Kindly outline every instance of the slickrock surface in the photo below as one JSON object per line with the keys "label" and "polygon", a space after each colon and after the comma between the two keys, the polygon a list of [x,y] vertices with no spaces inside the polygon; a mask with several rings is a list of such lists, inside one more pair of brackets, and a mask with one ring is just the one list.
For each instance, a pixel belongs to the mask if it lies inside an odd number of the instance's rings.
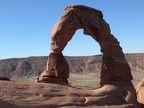
{"label": "slickrock surface", "polygon": [[[0,81],[0,108],[141,108],[136,104],[132,104],[136,100],[129,95],[130,96],[130,100],[126,100],[128,99],[126,94],[131,92],[127,92],[127,90],[129,91],[133,90],[131,86],[122,86],[106,85],[96,90],[83,90],[79,89],[66,85],[62,85],[46,83],[26,83],[10,81]],[[129,103],[127,101],[131,102],[131,104]]]}

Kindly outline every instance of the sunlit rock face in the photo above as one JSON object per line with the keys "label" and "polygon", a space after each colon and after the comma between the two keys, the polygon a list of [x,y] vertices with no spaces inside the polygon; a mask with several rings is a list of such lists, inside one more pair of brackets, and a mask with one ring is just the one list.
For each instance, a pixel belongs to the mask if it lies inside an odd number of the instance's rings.
{"label": "sunlit rock face", "polygon": [[136,87],[136,91],[138,100],[142,105],[143,103],[143,108],[144,106],[144,78],[141,82],[140,81]]}
{"label": "sunlit rock face", "polygon": [[[78,5],[74,5],[76,6],[69,6],[65,8],[65,10],[64,14],[63,14],[55,25],[53,29],[52,34],[51,50],[58,53],[62,53],[62,52],[67,44],[72,38],[76,31],[76,30],[81,29],[85,30],[84,31],[84,34],[89,35],[97,42],[99,43],[101,50],[101,51],[103,54],[102,60],[101,79],[101,84],[105,83],[109,81],[131,81],[132,79],[132,77],[129,65],[128,64],[124,57],[124,55],[117,39],[111,34],[109,25],[106,22],[103,18],[103,15],[101,11],[89,7]],[[47,68],[47,74],[54,73],[50,71],[52,70],[48,70],[48,66]],[[59,63],[56,64],[59,65]],[[69,71],[66,72],[69,73]]]}
{"label": "sunlit rock face", "polygon": [[41,75],[40,79],[39,80],[43,82],[50,83],[66,83],[68,84],[67,78],[69,78],[69,66],[62,53],[53,52],[49,54],[49,56],[47,64],[46,71],[44,71]]}
{"label": "sunlit rock face", "polygon": [[[101,96],[98,98],[85,98],[86,101],[85,104],[90,104],[91,102],[97,105],[124,105],[122,104],[132,105],[131,108],[139,108],[139,103],[138,105],[137,99],[136,92],[131,81],[133,79],[132,77],[130,68],[124,56],[122,49],[119,45],[119,43],[117,39],[111,34],[109,25],[106,22],[103,18],[103,15],[101,11],[89,7],[78,5],[74,5],[76,6],[69,6],[65,8],[65,12],[64,13],[60,18],[54,27],[52,32],[52,36],[51,49],[53,52],[50,53],[45,71],[43,71],[38,81],[38,82],[55,83],[59,84],[60,83],[68,84],[68,80],[67,79],[69,76],[69,66],[62,53],[62,52],[67,44],[72,38],[75,33],[77,29],[82,29],[84,30],[84,34],[89,35],[97,42],[99,43],[101,50],[103,54],[102,61],[100,83],[102,87],[96,90],[95,89],[96,96]],[[126,107],[124,108],[130,108],[128,107],[130,106]],[[115,98],[110,98],[113,97]],[[105,103],[100,103],[103,102]]]}

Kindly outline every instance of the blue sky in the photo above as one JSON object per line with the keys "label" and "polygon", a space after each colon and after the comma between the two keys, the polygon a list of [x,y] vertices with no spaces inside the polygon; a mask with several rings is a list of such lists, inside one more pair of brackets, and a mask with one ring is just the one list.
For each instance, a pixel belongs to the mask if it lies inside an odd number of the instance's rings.
{"label": "blue sky", "polygon": [[[123,49],[124,53],[140,53],[144,52],[144,22],[144,0],[0,0],[0,59],[13,58],[17,58],[33,56],[47,56],[51,52],[50,48],[51,38],[51,34],[53,27],[63,13],[66,6],[78,4],[80,5],[84,5],[92,7],[102,11],[104,16],[104,18],[109,25],[111,29],[111,33],[120,41],[120,45]],[[80,56],[93,55],[100,54],[100,48],[98,43],[94,41],[91,37],[83,34],[83,30],[77,30],[72,40],[68,44],[64,50],[62,54],[69,56]]]}

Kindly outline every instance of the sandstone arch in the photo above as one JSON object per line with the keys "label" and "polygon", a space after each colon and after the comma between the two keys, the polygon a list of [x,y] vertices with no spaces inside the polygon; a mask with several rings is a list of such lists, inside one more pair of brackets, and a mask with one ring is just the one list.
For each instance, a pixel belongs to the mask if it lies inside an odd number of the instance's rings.
{"label": "sandstone arch", "polygon": [[69,67],[62,53],[63,50],[69,41],[70,41],[76,30],[80,29],[84,29],[84,34],[89,35],[100,44],[101,51],[103,54],[102,60],[101,79],[101,85],[115,81],[120,82],[118,81],[122,81],[126,83],[131,81],[132,77],[129,65],[125,59],[122,49],[119,44],[118,40],[111,34],[110,28],[109,26],[103,18],[103,16],[102,12],[93,8],[88,7],[79,5],[75,5],[73,6],[69,6],[65,8],[65,12],[64,13],[54,27],[52,32],[52,36],[51,49],[53,51],[49,56],[48,62],[47,64],[46,71],[45,71],[41,74],[40,81],[45,82],[55,82],[57,83],[62,81],[63,82],[68,83],[67,79],[69,76]]}
{"label": "sandstone arch", "polygon": [[[68,80],[67,79],[69,76],[69,66],[62,53],[63,50],[69,41],[70,41],[76,30],[81,28],[84,29],[84,34],[90,35],[95,40],[99,43],[101,50],[103,54],[102,60],[101,77],[100,76],[101,82],[101,88],[95,90],[95,95],[93,98],[87,97],[85,97],[86,101],[82,104],[88,106],[91,102],[98,106],[107,105],[124,105],[122,104],[129,105],[125,108],[140,108],[139,104],[137,101],[136,91],[135,90],[132,83],[131,84],[132,77],[129,65],[125,59],[122,49],[119,45],[119,43],[117,39],[111,34],[109,25],[107,24],[103,18],[102,12],[98,10],[89,7],[78,5],[75,6],[69,6],[66,8],[64,13],[54,27],[52,33],[52,37],[51,50],[54,51],[50,53],[48,59],[46,69],[41,75],[39,79],[38,78],[38,82],[55,83],[61,83],[68,84]],[[81,103],[80,101],[76,103]],[[72,101],[67,101],[70,102]]]}
{"label": "sandstone arch", "polygon": [[[48,59],[46,69],[41,75],[38,81],[38,82],[55,83],[61,83],[68,84],[68,80],[67,79],[69,76],[69,66],[62,53],[63,50],[67,44],[71,39],[77,29],[81,28],[84,29],[84,34],[90,35],[95,40],[99,43],[101,50],[103,54],[102,60],[101,77],[101,88],[97,89],[94,91],[96,95],[93,98],[89,97],[85,97],[86,101],[82,104],[88,105],[92,102],[94,104],[99,106],[108,105],[124,105],[122,104],[129,105],[125,108],[131,107],[132,108],[140,108],[139,104],[137,101],[136,91],[135,90],[132,83],[131,84],[132,77],[129,65],[125,59],[122,49],[119,45],[119,43],[117,39],[111,34],[109,26],[105,21],[103,18],[102,12],[98,10],[89,7],[78,5],[74,6],[70,6],[66,8],[64,13],[54,27],[52,33],[52,37],[51,50],[54,51],[50,53]],[[68,101],[68,103],[70,102],[72,101]]]}

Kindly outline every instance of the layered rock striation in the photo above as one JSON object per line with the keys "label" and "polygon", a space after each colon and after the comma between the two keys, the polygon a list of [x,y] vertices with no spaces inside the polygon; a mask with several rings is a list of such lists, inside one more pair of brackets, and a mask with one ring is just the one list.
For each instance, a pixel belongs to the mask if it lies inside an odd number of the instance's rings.
{"label": "layered rock striation", "polygon": [[[51,49],[53,52],[50,53],[46,68],[46,70],[42,73],[40,77],[39,82],[57,83],[61,83],[68,84],[67,78],[69,77],[69,66],[63,56],[62,52],[67,44],[72,38],[75,33],[77,29],[82,29],[84,30],[84,34],[89,35],[97,42],[99,43],[101,49],[102,55],[101,77],[99,78],[101,79],[100,83],[102,87],[100,89],[96,90],[97,94],[98,95],[102,95],[102,97],[96,100],[100,101],[98,102],[105,101],[105,105],[112,104],[132,104],[136,105],[137,108],[140,106],[139,105],[137,101],[136,93],[131,81],[133,79],[129,65],[124,56],[122,49],[119,44],[118,40],[111,34],[109,25],[106,22],[103,18],[103,16],[102,12],[93,8],[88,7],[80,5],[73,5],[75,6],[70,6],[66,7],[64,14],[61,16],[59,20],[54,27],[52,32],[52,36]],[[116,91],[122,95],[116,99],[116,101],[120,99],[121,101],[117,103],[110,103],[108,102],[109,98],[101,98],[106,96],[110,97],[114,95],[113,91]],[[109,88],[113,87],[116,89],[110,89],[107,93],[107,90],[109,87],[108,85],[113,85]],[[119,92],[120,90],[124,90],[122,94]],[[86,99],[86,103],[87,102],[92,99]],[[100,104],[95,101],[95,104],[99,105]]]}
{"label": "layered rock striation", "polygon": [[[119,43],[117,39],[111,34],[109,25],[106,22],[103,18],[103,16],[102,12],[93,8],[88,7],[79,5],[73,5],[75,6],[70,6],[66,7],[64,14],[61,16],[59,20],[54,27],[52,33],[51,51],[55,52],[50,54],[51,56],[55,54],[53,53],[61,54],[67,44],[72,38],[77,29],[82,29],[84,30],[84,34],[89,35],[97,42],[99,43],[101,50],[101,51],[103,54],[102,60],[101,79],[101,84],[105,83],[109,81],[126,81],[130,82],[132,79],[132,77],[129,65],[124,56],[122,49],[119,45]],[[48,63],[46,70],[48,77],[50,72],[52,71],[48,68],[51,68],[50,64]],[[55,78],[64,76],[61,74],[58,76],[54,76]],[[59,73],[58,68],[55,68],[55,71],[57,71],[59,75]],[[57,58],[51,58],[54,60],[59,59]],[[57,65],[59,65],[59,63],[54,64]],[[67,73],[69,73],[69,70],[67,70]]]}
{"label": "layered rock striation", "polygon": [[62,83],[67,83],[68,85],[68,81],[67,78],[69,78],[69,66],[67,62],[62,53],[61,53],[54,52],[50,53],[47,64],[46,69],[41,75],[42,77],[41,76],[39,80],[43,82],[52,83],[57,83],[61,82]]}
{"label": "layered rock striation", "polygon": [[[45,70],[45,69],[47,62],[48,56],[40,56],[38,57],[19,58],[15,58],[7,59],[0,60],[0,74],[3,76],[11,78],[16,77],[14,76],[20,77],[29,76],[33,76],[40,75],[43,70]],[[70,70],[70,73],[99,73],[101,72],[102,56],[103,55],[94,55],[92,56],[65,56],[65,58],[67,61],[69,65]],[[127,53],[129,54],[125,54],[125,57],[128,62],[129,65],[131,69],[131,71],[137,71],[138,73],[142,73],[144,69],[144,53]]]}

